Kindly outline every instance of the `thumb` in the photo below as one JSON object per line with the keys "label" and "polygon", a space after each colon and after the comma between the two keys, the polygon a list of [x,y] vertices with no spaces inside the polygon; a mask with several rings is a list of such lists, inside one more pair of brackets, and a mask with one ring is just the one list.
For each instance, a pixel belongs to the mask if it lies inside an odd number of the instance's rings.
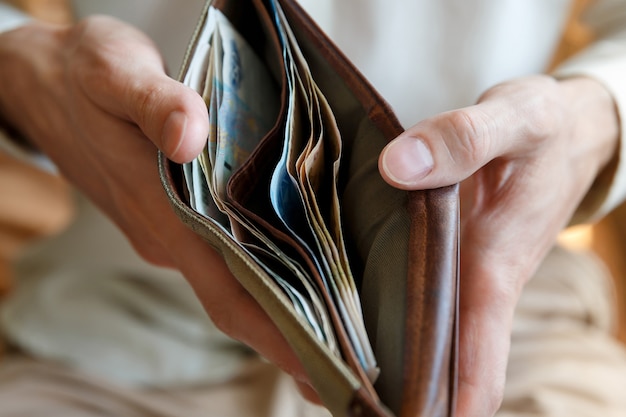
{"label": "thumb", "polygon": [[178,162],[186,162],[197,156],[206,142],[209,129],[208,114],[204,100],[193,90],[167,76],[160,53],[150,39],[140,31],[120,21],[104,16],[98,16],[87,19],[76,27],[77,43],[83,46],[72,48],[77,51],[73,61],[82,75],[78,78],[81,90],[96,104],[108,113],[135,123],[149,139],[170,158]]}
{"label": "thumb", "polygon": [[134,82],[128,92],[126,106],[128,115],[151,141],[172,160],[180,163],[189,161],[198,155],[205,144],[209,130],[208,113],[204,101],[195,91],[168,77],[163,73],[150,77],[146,77],[139,82]]}
{"label": "thumb", "polygon": [[[494,103],[484,103],[444,113],[422,121],[400,135],[384,148],[379,159],[379,169],[384,179],[390,184],[398,188],[410,190],[415,189],[427,189],[445,186],[460,182],[469,177],[496,157],[512,153],[519,141],[513,140],[521,135],[521,127],[511,123],[500,123],[509,118],[505,110],[499,109],[499,113],[493,113]],[[489,115],[493,114],[498,114],[498,119]],[[501,138],[508,140],[495,140]]]}

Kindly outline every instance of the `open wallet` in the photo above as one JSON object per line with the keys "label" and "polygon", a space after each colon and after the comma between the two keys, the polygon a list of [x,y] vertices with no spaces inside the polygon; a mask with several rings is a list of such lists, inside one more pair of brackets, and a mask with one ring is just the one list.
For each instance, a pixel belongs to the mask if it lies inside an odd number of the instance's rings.
{"label": "open wallet", "polygon": [[180,165],[159,154],[159,167],[162,183],[177,215],[222,255],[233,274],[269,315],[298,356],[322,402],[334,416],[375,416],[430,417],[453,415],[457,384],[459,215],[458,186],[411,192],[395,189],[383,181],[378,170],[378,157],[385,144],[403,131],[391,108],[294,0],[217,0],[207,3],[184,60],[179,79],[203,96],[208,110],[210,131],[205,148],[196,160]]}

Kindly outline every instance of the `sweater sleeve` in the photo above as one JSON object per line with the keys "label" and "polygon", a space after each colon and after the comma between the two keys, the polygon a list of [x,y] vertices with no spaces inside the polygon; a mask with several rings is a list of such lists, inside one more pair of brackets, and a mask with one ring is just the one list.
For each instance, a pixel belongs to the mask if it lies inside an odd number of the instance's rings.
{"label": "sweater sleeve", "polygon": [[588,76],[598,81],[612,94],[620,122],[620,141],[616,152],[612,160],[598,176],[593,186],[579,207],[571,222],[576,223],[596,220],[609,212],[626,199],[626,50],[626,0],[597,0],[592,2],[584,16],[585,22],[592,30],[595,35],[595,41],[579,53],[556,68],[553,75],[560,79],[577,76]]}

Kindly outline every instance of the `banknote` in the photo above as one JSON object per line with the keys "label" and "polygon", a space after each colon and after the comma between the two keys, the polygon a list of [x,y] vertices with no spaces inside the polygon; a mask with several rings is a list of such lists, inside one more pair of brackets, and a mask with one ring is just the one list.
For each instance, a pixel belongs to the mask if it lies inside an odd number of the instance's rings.
{"label": "banknote", "polygon": [[[204,31],[199,37],[196,52],[190,61],[188,70],[183,80],[184,84],[199,92],[204,89],[205,75],[208,68],[208,64],[213,25],[212,19],[208,19],[207,25]],[[200,162],[195,160],[183,165],[184,175],[191,207],[203,214],[207,213],[203,206],[210,198],[205,195],[207,190],[203,187],[207,181],[200,177],[200,167]]]}
{"label": "banknote", "polygon": [[219,78],[215,78],[213,87],[219,90],[221,94],[218,117],[218,134],[214,167],[214,177],[219,196],[224,196],[227,182],[232,175],[243,163],[257,146],[262,138],[271,128],[276,121],[279,108],[279,96],[276,83],[265,66],[245,40],[232,26],[226,17],[221,13],[216,13],[216,25],[221,37],[222,71]]}
{"label": "banknote", "polygon": [[[339,351],[331,321],[330,316],[317,282],[313,279],[308,271],[297,261],[285,253],[273,240],[268,237],[252,222],[242,215],[234,207],[228,207],[229,215],[236,220],[238,225],[241,226],[255,238],[258,244],[250,244],[250,240],[240,235],[235,234],[246,249],[255,248],[256,254],[263,252],[266,258],[273,258],[273,265],[282,264],[281,270],[286,270],[290,273],[282,276],[291,276],[296,280],[288,281],[291,285],[295,285],[304,289],[303,297],[310,301],[311,309],[308,310],[313,314],[305,313],[304,318],[311,323],[315,329],[321,329],[321,335],[320,339],[326,342],[328,347],[339,356]],[[261,266],[272,276],[278,275],[275,269],[270,269],[266,263]]]}
{"label": "banknote", "polygon": [[[285,262],[286,258],[278,252],[272,251],[260,246],[244,243],[244,245],[256,258],[270,276],[279,284],[295,306],[298,313],[305,318],[319,339],[325,342],[329,349],[339,356],[339,349],[335,337],[333,327],[322,299],[317,295],[317,291],[311,287],[308,279],[301,278],[299,283],[304,284],[303,291],[298,289],[296,284],[284,278],[294,272]],[[288,273],[281,273],[281,269],[275,266],[277,263],[289,268]],[[306,273],[301,270],[302,277]],[[291,261],[293,266],[296,264]],[[273,268],[268,265],[274,265]]]}
{"label": "banknote", "polygon": [[[285,255],[276,245],[249,222],[225,204],[225,188],[229,177],[246,159],[276,118],[277,92],[268,90],[273,84],[266,70],[258,67],[260,63],[242,38],[218,10],[210,10],[213,23],[211,36],[207,37],[208,51],[201,51],[205,57],[202,66],[206,75],[202,84],[199,79],[193,86],[201,91],[209,110],[210,134],[204,151],[197,160],[206,175],[203,194],[199,192],[203,186],[195,186],[198,202],[208,199],[223,212],[236,219],[239,226],[243,225],[263,246],[242,242],[242,246],[251,251],[269,275],[273,277],[293,302],[297,312],[303,316],[322,340],[338,355],[338,349],[329,315],[314,282],[304,268],[297,262]],[[261,258],[265,260],[271,259],[275,268],[290,271],[287,275],[297,278],[290,282],[281,277],[274,269],[268,268],[267,263],[261,262]],[[226,222],[222,221],[223,227],[233,230]],[[198,171],[193,171],[191,179]],[[296,291],[297,286],[304,291]],[[214,216],[215,220],[224,217]]]}
{"label": "banknote", "polygon": [[[273,0],[268,0],[279,35],[286,74],[287,114],[282,131],[282,147],[272,174],[266,183],[270,210],[274,210],[276,223],[271,225],[287,234],[299,248],[298,252],[269,236],[265,227],[240,213],[228,199],[227,188],[231,177],[247,160],[276,122],[280,104],[280,93],[271,72],[245,39],[219,10],[210,7],[204,31],[201,35],[183,81],[201,94],[207,105],[210,129],[205,148],[198,158],[183,167],[190,203],[196,211],[214,220],[237,241],[276,283],[291,302],[295,312],[307,322],[316,336],[338,356],[344,347],[339,345],[335,332],[338,325],[342,327],[365,373],[374,381],[378,369],[364,324],[359,297],[345,246],[337,185],[342,153],[342,140],[330,106],[313,79],[311,72],[279,4]],[[328,309],[331,303],[338,312],[341,324],[332,319]]]}
{"label": "banknote", "polygon": [[[289,81],[295,90],[304,93],[304,99],[299,102],[307,105],[304,113],[309,117],[301,117],[302,113],[295,111],[298,102],[294,100],[294,111],[288,115],[287,126],[298,121],[299,126],[297,132],[287,130],[282,157],[274,175],[285,179],[272,185],[297,185],[299,193],[292,192],[287,195],[293,200],[298,196],[302,199],[305,210],[305,216],[314,240],[314,245],[326,268],[326,282],[334,298],[355,351],[363,367],[370,378],[375,380],[378,370],[371,345],[364,326],[359,297],[346,254],[342,232],[337,191],[337,178],[341,154],[341,139],[330,106],[312,78],[308,65],[298,45],[279,4],[273,1],[273,8],[284,50],[285,65],[290,75]],[[294,208],[294,201],[275,199],[274,208],[280,214],[286,204]],[[302,140],[307,136],[309,140],[304,144]],[[291,226],[291,230],[295,230],[297,226]],[[272,189],[277,195],[280,191]]]}

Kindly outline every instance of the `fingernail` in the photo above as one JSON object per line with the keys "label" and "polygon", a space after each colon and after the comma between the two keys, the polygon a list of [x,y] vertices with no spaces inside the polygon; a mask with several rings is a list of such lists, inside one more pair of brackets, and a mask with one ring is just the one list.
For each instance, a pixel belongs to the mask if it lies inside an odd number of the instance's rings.
{"label": "fingernail", "polygon": [[434,161],[431,152],[422,140],[414,138],[405,137],[401,137],[391,142],[386,149],[382,158],[382,168],[390,179],[400,184],[410,186],[427,176],[432,170],[434,166]]}
{"label": "fingernail", "polygon": [[180,111],[174,111],[168,116],[164,125],[161,137],[161,143],[162,151],[166,153],[171,158],[175,157],[183,142],[187,123],[187,117],[185,113]]}

